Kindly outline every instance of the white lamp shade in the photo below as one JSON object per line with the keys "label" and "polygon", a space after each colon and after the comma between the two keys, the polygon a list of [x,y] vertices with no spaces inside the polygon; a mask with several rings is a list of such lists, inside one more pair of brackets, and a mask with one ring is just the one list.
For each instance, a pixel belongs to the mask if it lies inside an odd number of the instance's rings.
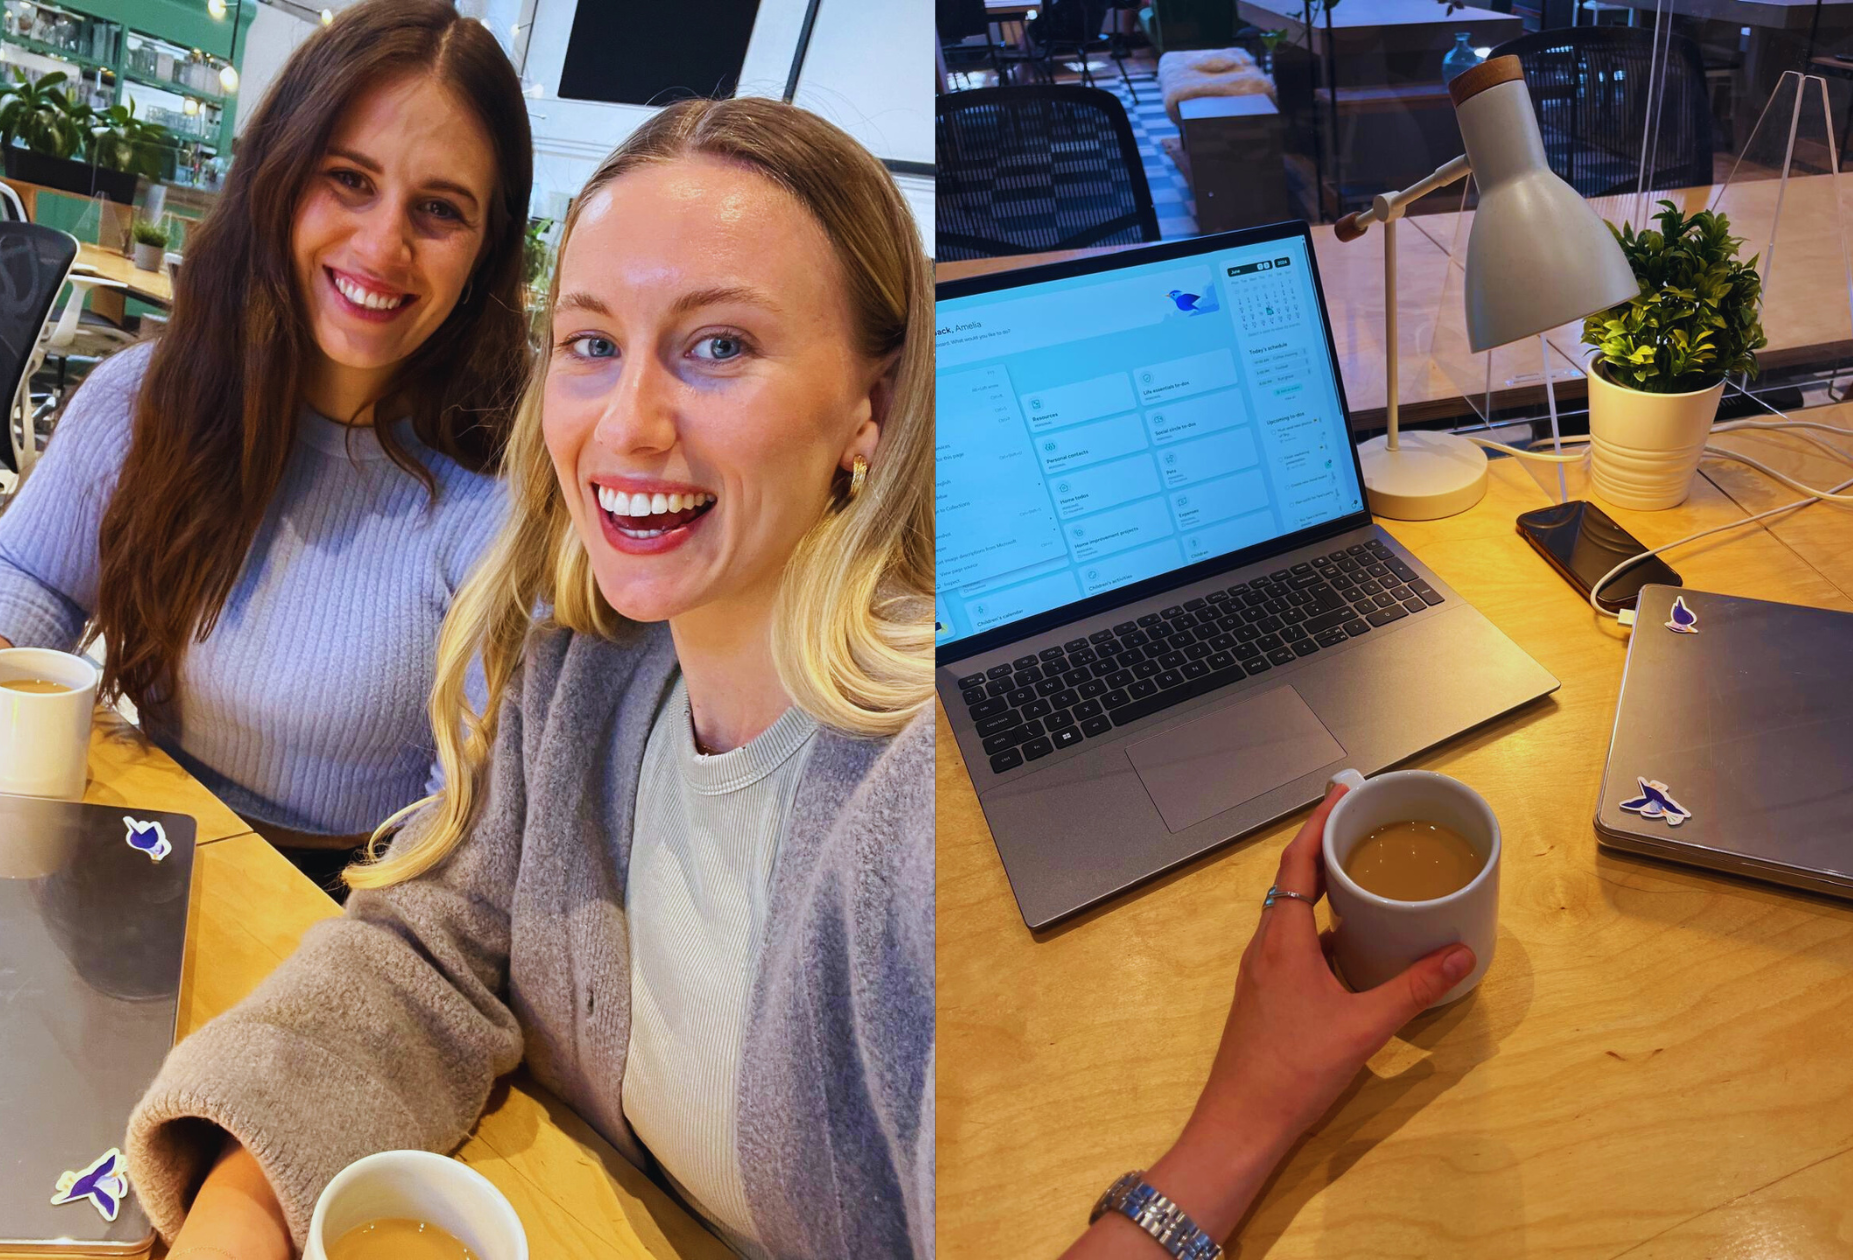
{"label": "white lamp shade", "polygon": [[[1473,92],[1457,104],[1457,117],[1480,195],[1469,238],[1465,283],[1466,321],[1471,349],[1477,352],[1546,331],[1633,298],[1640,289],[1628,261],[1606,225],[1579,194],[1550,170],[1529,93],[1522,77],[1513,77]],[[1497,75],[1500,62],[1513,62],[1507,73],[1516,71],[1516,58],[1500,58],[1476,68]]]}

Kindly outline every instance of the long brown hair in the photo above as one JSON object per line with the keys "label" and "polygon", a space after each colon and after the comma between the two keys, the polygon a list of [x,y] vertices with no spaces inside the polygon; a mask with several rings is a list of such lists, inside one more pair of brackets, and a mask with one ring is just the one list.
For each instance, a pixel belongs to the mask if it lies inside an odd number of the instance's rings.
{"label": "long brown hair", "polygon": [[374,401],[375,431],[385,453],[436,498],[437,482],[384,423],[409,417],[420,442],[475,472],[497,469],[525,375],[524,230],[532,179],[532,141],[518,78],[490,31],[442,0],[363,0],[295,51],[244,131],[227,183],[210,215],[193,233],[177,276],[171,321],[156,342],[140,388],[131,442],[99,532],[99,592],[94,633],[109,643],[101,693],[161,714],[174,696],[178,667],[188,645],[210,636],[288,464],[313,336],[291,258],[294,214],[342,112],[359,94],[404,75],[431,75],[477,112],[493,143],[498,185],[488,210],[484,251],[461,301],[425,342],[400,365],[385,396]]}

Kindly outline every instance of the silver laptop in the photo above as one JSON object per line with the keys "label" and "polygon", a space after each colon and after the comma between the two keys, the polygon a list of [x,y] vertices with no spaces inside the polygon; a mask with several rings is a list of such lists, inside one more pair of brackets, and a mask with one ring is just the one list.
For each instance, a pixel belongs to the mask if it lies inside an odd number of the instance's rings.
{"label": "silver laptop", "polygon": [[1853,899],[1853,686],[1853,614],[1649,584],[1641,590],[1595,822],[1600,843],[1610,847]]}
{"label": "silver laptop", "polygon": [[1314,802],[1334,769],[1378,770],[1554,690],[1558,682],[1370,520],[1307,227],[1288,223],[937,285],[937,686],[1026,924],[1044,928]]}
{"label": "silver laptop", "polygon": [[0,1255],[139,1256],[153,1243],[153,1230],[122,1178],[120,1149],[131,1112],[174,1041],[196,830],[191,817],[0,795],[0,1074]]}

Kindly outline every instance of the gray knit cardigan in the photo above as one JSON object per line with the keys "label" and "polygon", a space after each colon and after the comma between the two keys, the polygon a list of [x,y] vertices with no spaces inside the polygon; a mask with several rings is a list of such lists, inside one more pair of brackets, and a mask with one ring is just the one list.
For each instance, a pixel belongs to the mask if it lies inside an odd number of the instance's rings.
{"label": "gray knit cardigan", "polygon": [[[557,631],[537,635],[503,705],[482,807],[461,847],[432,873],[383,891],[354,893],[345,916],[311,927],[297,952],[250,996],[177,1046],[133,1115],[126,1144],[132,1185],[161,1234],[171,1239],[226,1130],[253,1152],[279,1196],[299,1247],[320,1189],[346,1164],[378,1149],[458,1147],[481,1113],[494,1081],[521,1063],[636,1164],[649,1164],[620,1107],[630,1023],[630,972],[624,889],[643,746],[676,667],[669,633],[661,627],[628,627],[619,643]],[[737,1101],[740,1164],[757,1234],[782,1259],[933,1256],[934,1026],[934,750],[930,714],[889,740],[820,732],[775,860],[767,937],[753,989]]]}

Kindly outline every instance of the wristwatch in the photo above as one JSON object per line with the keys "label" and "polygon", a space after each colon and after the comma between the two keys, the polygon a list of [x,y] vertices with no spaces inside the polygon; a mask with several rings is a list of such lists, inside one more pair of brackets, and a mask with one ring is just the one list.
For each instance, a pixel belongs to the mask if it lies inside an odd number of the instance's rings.
{"label": "wristwatch", "polygon": [[1098,1200],[1089,1218],[1090,1225],[1108,1212],[1121,1213],[1146,1232],[1177,1260],[1223,1260],[1223,1248],[1206,1234],[1184,1211],[1143,1180],[1145,1170],[1134,1170],[1119,1177]]}

